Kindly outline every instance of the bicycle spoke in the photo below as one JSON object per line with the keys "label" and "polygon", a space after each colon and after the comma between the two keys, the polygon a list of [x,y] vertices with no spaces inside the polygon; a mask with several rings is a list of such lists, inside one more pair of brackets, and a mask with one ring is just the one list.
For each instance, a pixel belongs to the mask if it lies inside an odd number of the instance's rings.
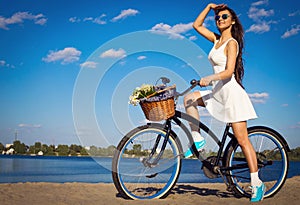
{"label": "bicycle spoke", "polygon": [[[249,138],[255,150],[257,156],[259,172],[260,179],[266,184],[267,190],[265,194],[265,198],[274,195],[282,186],[285,181],[287,175],[288,163],[288,158],[287,153],[285,147],[281,143],[277,136],[268,128],[258,127],[260,128],[249,130]],[[230,183],[235,185],[234,190],[238,193],[243,195],[250,196],[251,192],[247,187],[250,186],[250,177],[249,169],[241,170],[239,168],[243,166],[241,162],[244,161],[245,157],[239,155],[243,155],[240,147],[236,142],[231,150],[227,157],[228,157],[227,164],[231,167],[227,174],[227,178]]]}
{"label": "bicycle spoke", "polygon": [[171,135],[166,141],[165,138],[165,134],[162,129],[150,128],[146,127],[135,130],[128,139],[126,138],[119,153],[120,157],[116,158],[118,163],[116,165],[118,168],[117,174],[113,175],[114,182],[119,191],[120,192],[128,197],[142,199],[159,198],[167,194],[169,190],[173,187],[177,180],[181,163],[180,153],[183,152],[179,150],[175,141]]}

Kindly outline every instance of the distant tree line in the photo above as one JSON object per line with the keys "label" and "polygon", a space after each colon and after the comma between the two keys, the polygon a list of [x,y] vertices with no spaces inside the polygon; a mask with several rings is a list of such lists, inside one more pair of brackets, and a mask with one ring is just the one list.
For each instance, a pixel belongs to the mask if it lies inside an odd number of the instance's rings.
{"label": "distant tree line", "polygon": [[70,146],[68,145],[59,144],[58,146],[52,145],[43,144],[40,142],[35,142],[35,144],[30,146],[26,145],[17,139],[16,141],[14,141],[12,145],[8,147],[5,147],[1,142],[0,145],[0,154],[4,154],[5,153],[9,150],[14,150],[12,151],[14,152],[9,154],[24,155],[36,155],[41,154],[47,156],[85,156],[89,155],[94,156],[112,156],[114,152],[115,146],[110,146],[106,148],[101,148],[94,146],[92,146],[88,148],[82,147],[81,145],[71,144]]}
{"label": "distant tree line", "polygon": [[[29,146],[16,139],[10,147],[6,147],[0,142],[0,154],[5,152],[12,148],[14,149],[12,154],[23,155],[38,155],[40,151],[44,156],[88,156],[86,155],[94,156],[113,156],[114,151],[116,148],[115,146],[111,145],[106,148],[97,147],[95,146],[91,146],[88,148],[83,147],[80,145],[73,144],[69,145],[65,145],[59,144],[58,146],[52,145],[42,144],[41,142],[37,142],[33,145]],[[144,156],[149,154],[149,150],[142,150],[142,145],[134,145],[132,150],[125,150],[125,154],[130,154],[130,155],[134,154],[137,156]],[[300,147],[298,147],[290,150],[292,151],[289,154],[289,159],[292,161],[300,161]],[[272,153],[272,159],[277,161],[280,157],[279,151]],[[172,153],[167,152],[170,150],[165,150],[164,156],[172,155]],[[209,152],[208,156],[217,154],[213,152]],[[241,153],[235,153],[238,155],[244,155]]]}
{"label": "distant tree line", "polygon": [[289,155],[289,159],[292,161],[300,161],[300,147],[298,147],[294,149],[291,149],[291,153]]}

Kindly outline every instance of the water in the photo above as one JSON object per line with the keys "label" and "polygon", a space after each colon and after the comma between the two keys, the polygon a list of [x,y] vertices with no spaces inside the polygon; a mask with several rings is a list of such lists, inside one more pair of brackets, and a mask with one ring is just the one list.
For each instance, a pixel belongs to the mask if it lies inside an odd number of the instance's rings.
{"label": "water", "polygon": [[[98,182],[107,183],[112,183],[111,170],[111,162],[112,158],[106,158],[98,157],[94,158],[88,157],[57,157],[35,156],[10,156],[0,155],[0,183],[34,182],[54,182],[58,183],[71,182],[100,183]],[[196,160],[183,159],[182,170],[178,182],[193,183],[201,183],[208,182],[213,183],[218,182],[222,182],[221,178],[215,179],[209,179],[205,177],[201,169],[201,161]],[[290,162],[289,178],[300,174],[300,162]]]}

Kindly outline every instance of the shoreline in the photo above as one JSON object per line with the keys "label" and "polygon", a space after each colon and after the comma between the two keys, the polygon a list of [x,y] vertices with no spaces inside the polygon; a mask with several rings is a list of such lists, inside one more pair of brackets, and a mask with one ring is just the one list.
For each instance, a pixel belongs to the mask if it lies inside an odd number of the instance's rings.
{"label": "shoreline", "polygon": [[[124,199],[118,195],[117,191],[112,183],[77,183],[79,182],[65,183],[37,182],[26,182],[24,183],[12,183],[0,184],[0,197],[2,205],[11,204],[20,205],[25,203],[28,204],[42,204],[46,205],[55,204],[76,204],[94,205],[99,204],[121,204],[119,205],[132,204],[141,205],[147,204],[151,205],[155,204],[160,205],[170,204],[174,205],[189,204],[194,204],[198,202],[204,204],[216,204],[218,203],[234,205],[246,204],[250,204],[249,199],[245,198],[237,198],[230,192],[226,191],[226,185],[222,183],[179,183],[174,187],[172,191],[165,199],[143,200],[128,200]],[[258,204],[288,204],[290,205],[299,204],[300,197],[299,193],[300,187],[300,176],[295,176],[286,180],[285,184],[279,192],[274,197],[265,199]]]}

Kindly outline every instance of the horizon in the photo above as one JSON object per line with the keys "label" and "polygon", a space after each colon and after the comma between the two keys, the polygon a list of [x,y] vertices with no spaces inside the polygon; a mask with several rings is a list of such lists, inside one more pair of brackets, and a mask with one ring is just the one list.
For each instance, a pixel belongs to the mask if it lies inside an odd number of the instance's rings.
{"label": "horizon", "polygon": [[[87,1],[78,0],[73,2],[52,0],[36,1],[32,4],[21,0],[5,0],[0,2],[0,34],[1,38],[0,57],[0,93],[2,97],[0,103],[0,142],[5,144],[12,143],[16,137],[26,144],[32,144],[38,141],[44,144],[76,144],[84,146],[91,143],[99,147],[116,146],[124,134],[135,127],[146,122],[140,108],[128,105],[128,98],[134,88],[144,83],[155,83],[160,76],[168,76],[171,80],[170,86],[175,83],[179,92],[185,89],[191,80],[212,73],[212,68],[207,59],[207,55],[213,45],[199,35],[192,27],[192,23],[208,2],[196,0],[180,1],[140,1],[136,0],[114,1]],[[299,134],[300,128],[299,108],[300,102],[300,86],[298,82],[300,71],[293,63],[298,56],[295,45],[299,40],[300,25],[298,19],[300,15],[299,2],[289,0],[284,3],[272,0],[244,1],[242,5],[238,0],[223,0],[215,3],[226,3],[236,11],[244,27],[245,33],[245,75],[243,83],[259,117],[248,122],[249,126],[263,125],[273,128],[285,137],[291,149],[300,146]],[[221,133],[224,124],[212,119],[205,110],[199,108],[205,123],[217,133]],[[212,11],[204,23],[209,29],[216,31]],[[178,101],[178,108],[182,110],[182,101]]]}

